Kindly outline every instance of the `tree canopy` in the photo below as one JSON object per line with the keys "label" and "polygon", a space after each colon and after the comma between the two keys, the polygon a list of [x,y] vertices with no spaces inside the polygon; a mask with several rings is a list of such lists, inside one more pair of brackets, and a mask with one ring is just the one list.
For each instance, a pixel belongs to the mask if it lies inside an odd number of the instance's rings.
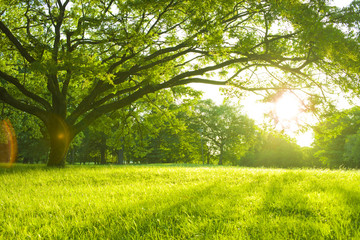
{"label": "tree canopy", "polygon": [[341,9],[329,6],[325,0],[293,1],[209,0],[200,1],[182,0],[137,0],[117,1],[87,0],[81,1],[59,0],[14,0],[0,3],[0,100],[13,107],[39,118],[46,128],[50,141],[49,166],[63,165],[65,155],[73,138],[97,119],[105,114],[124,108],[147,95],[170,87],[174,94],[187,94],[188,90],[180,87],[192,82],[221,85],[232,85],[241,91],[275,91],[281,89],[302,88],[311,94],[314,87],[324,91],[326,86],[340,85],[344,90],[358,89],[359,49],[358,25],[359,21],[359,2],[355,0],[349,8]]}

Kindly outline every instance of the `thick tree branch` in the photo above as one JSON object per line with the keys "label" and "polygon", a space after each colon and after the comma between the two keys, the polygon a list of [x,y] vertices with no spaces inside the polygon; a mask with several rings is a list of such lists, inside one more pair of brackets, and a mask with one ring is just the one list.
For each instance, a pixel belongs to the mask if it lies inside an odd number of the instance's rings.
{"label": "thick tree branch", "polygon": [[32,106],[28,104],[26,104],[16,99],[7,92],[5,88],[1,87],[0,88],[0,100],[12,106],[13,107],[25,112],[26,112],[37,117],[43,121],[46,121],[46,115],[47,115],[46,111],[43,110],[34,106]]}
{"label": "thick tree branch", "polygon": [[164,63],[168,62],[177,58],[185,55],[190,52],[193,49],[189,48],[185,50],[177,53],[170,56],[165,57],[157,61],[150,63],[149,64],[138,67],[137,70],[138,72],[143,70],[148,69],[161,64]]}
{"label": "thick tree branch", "polygon": [[[112,73],[116,67],[117,67],[124,63],[128,60],[136,56],[136,54],[134,53],[129,55],[124,54],[120,59],[120,60],[112,64],[109,68],[107,72],[108,73]],[[103,63],[107,62],[104,59]],[[106,60],[108,60],[107,58]]]}
{"label": "thick tree branch", "polygon": [[68,90],[68,86],[69,86],[72,74],[72,71],[71,70],[67,70],[64,83],[63,84],[62,90],[62,94],[65,98],[66,97]]}
{"label": "thick tree branch", "polygon": [[110,94],[104,97],[99,100],[92,103],[90,107],[91,108],[95,108],[105,103],[109,100],[119,96],[136,90],[139,89],[139,86],[134,86],[132,87],[120,90],[115,93]]}
{"label": "thick tree branch", "polygon": [[147,32],[146,35],[148,35],[157,24],[161,19],[162,17],[169,9],[173,4],[174,2],[174,0],[171,0],[170,2],[158,16],[155,22],[150,28]]}
{"label": "thick tree branch", "polygon": [[94,109],[89,113],[78,123],[74,125],[74,128],[75,134],[82,131],[83,130],[99,117],[106,113],[119,109],[131,104],[132,103],[141,98],[145,95],[149,93],[151,93],[161,89],[162,88],[144,87],[124,98],[118,101],[107,104]]}
{"label": "thick tree branch", "polygon": [[[98,96],[102,93],[110,89],[114,86],[110,84],[103,81],[98,80],[98,81],[91,92],[82,100],[76,108],[71,114],[68,118],[68,122],[72,124],[74,124],[81,115],[85,113],[91,109],[92,104]],[[129,76],[124,73],[123,76],[119,76],[118,78],[118,82],[122,82],[123,80],[121,79],[125,79]]]}
{"label": "thick tree branch", "polygon": [[[173,85],[174,86],[187,84],[192,83],[199,83],[213,85],[218,85],[222,86],[229,85],[229,84],[228,80],[224,81],[219,81],[207,79],[197,78],[188,78],[190,79],[185,79],[180,81]],[[257,91],[277,90],[298,90],[297,88],[285,87],[246,87],[239,85],[235,85],[233,86],[242,90],[254,92]]]}
{"label": "thick tree branch", "polygon": [[214,85],[223,86],[228,85],[228,80],[222,81],[208,79],[202,78],[189,78],[181,80],[180,80],[173,84],[172,86],[185,85],[185,84],[194,83],[201,83],[205,84]]}
{"label": "thick tree branch", "polygon": [[241,63],[246,63],[251,60],[253,60],[253,59],[246,57],[244,58],[239,58],[228,60],[218,64],[211,66],[202,68],[197,70],[189,71],[182,73],[172,78],[169,82],[173,82],[177,81],[181,79],[188,78],[194,76],[199,76],[205,74],[205,73],[214,71],[231,65]]}
{"label": "thick tree branch", "polygon": [[19,41],[7,27],[0,19],[0,28],[2,31],[7,37],[15,46],[23,57],[30,63],[32,63],[36,61],[23,46]]}
{"label": "thick tree branch", "polygon": [[6,81],[12,84],[21,92],[26,96],[30,98],[44,106],[46,110],[50,111],[51,110],[51,106],[50,105],[46,100],[35,94],[26,89],[19,81],[19,80],[1,71],[0,72],[0,78],[2,78]]}
{"label": "thick tree branch", "polygon": [[[100,93],[101,92],[103,92],[105,82],[99,81],[97,83],[91,92],[91,93],[86,96],[79,104],[76,108],[70,115],[67,120],[70,124],[74,124],[81,115],[87,112],[92,103]],[[109,88],[109,86],[105,86],[105,88]]]}
{"label": "thick tree branch", "polygon": [[277,41],[281,39],[289,39],[294,36],[300,33],[300,31],[297,31],[292,33],[284,35],[268,35],[267,31],[265,34],[265,40],[259,43],[253,47],[252,47],[250,51],[254,51],[255,49],[260,47],[261,46],[265,44],[266,45],[265,49],[265,53],[268,53],[269,49],[268,47],[269,43]]}
{"label": "thick tree branch", "polygon": [[188,46],[189,45],[188,42],[190,39],[189,39],[185,41],[177,45],[177,46],[161,49],[155,52],[144,58],[144,61],[148,61],[153,59],[159,56],[167,53],[174,52],[180,50],[180,49]]}

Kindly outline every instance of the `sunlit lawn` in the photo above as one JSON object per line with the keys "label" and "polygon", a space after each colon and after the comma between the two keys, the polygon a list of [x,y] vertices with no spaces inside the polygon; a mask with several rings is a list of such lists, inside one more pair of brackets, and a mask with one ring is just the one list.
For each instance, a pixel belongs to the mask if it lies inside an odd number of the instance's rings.
{"label": "sunlit lawn", "polygon": [[360,172],[354,171],[257,169],[230,167],[172,166],[69,166],[64,169],[49,169],[43,166],[24,166],[18,165],[11,169],[0,169],[0,239],[360,239]]}

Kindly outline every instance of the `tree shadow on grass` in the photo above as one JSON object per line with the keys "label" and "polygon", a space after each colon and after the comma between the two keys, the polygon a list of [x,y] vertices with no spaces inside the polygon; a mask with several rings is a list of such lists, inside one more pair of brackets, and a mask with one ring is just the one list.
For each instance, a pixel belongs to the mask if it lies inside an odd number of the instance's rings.
{"label": "tree shadow on grass", "polygon": [[356,230],[358,234],[357,237],[360,237],[360,183],[357,183],[358,187],[355,189],[350,189],[346,186],[336,186],[334,189],[342,198],[343,203],[348,207],[348,210],[346,214],[349,221],[349,224],[351,224],[351,232]]}
{"label": "tree shadow on grass", "polygon": [[0,167],[0,175],[5,174],[17,174],[26,173],[34,171],[59,171],[59,169],[55,168],[50,168],[48,167],[44,164],[16,164],[10,167]]}
{"label": "tree shadow on grass", "polygon": [[171,167],[188,168],[227,168],[225,167],[231,168],[235,168],[235,166],[218,165],[208,164],[202,164],[184,163],[160,163],[158,164],[142,164],[139,166],[154,167]]}
{"label": "tree shadow on grass", "polygon": [[267,191],[263,203],[263,207],[259,209],[258,214],[263,216],[267,222],[272,222],[278,228],[268,228],[269,231],[282,231],[289,236],[309,239],[315,236],[321,236],[325,239],[337,239],[341,238],[354,239],[360,234],[360,191],[350,191],[343,183],[339,182],[328,184],[322,180],[309,185],[303,184],[306,180],[299,179],[292,181],[284,181],[286,175],[282,175],[279,179],[273,179],[268,182]]}
{"label": "tree shadow on grass", "polygon": [[[129,208],[125,209],[118,208],[115,212],[110,212],[104,213],[105,217],[98,223],[94,222],[89,226],[83,226],[89,230],[96,226],[104,226],[103,230],[110,239],[190,239],[194,238],[198,239],[202,239],[217,232],[225,234],[232,231],[225,230],[228,219],[226,220],[227,212],[233,211],[228,206],[230,203],[223,198],[214,195],[218,194],[217,187],[217,183],[211,183],[201,186],[201,190],[194,187],[185,190],[169,192],[151,199],[135,204]],[[80,229],[71,229],[76,232],[83,231]],[[71,231],[70,235],[78,235]]]}

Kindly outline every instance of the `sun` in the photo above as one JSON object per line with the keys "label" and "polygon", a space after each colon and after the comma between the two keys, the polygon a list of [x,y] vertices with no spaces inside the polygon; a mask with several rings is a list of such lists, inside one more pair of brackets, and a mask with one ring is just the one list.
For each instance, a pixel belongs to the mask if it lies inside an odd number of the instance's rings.
{"label": "sun", "polygon": [[301,103],[297,96],[296,96],[292,93],[284,93],[281,97],[276,100],[273,106],[273,113],[276,123],[276,124],[280,124],[280,126],[284,129],[289,129],[295,127],[296,127],[298,119],[299,116],[302,111]]}

